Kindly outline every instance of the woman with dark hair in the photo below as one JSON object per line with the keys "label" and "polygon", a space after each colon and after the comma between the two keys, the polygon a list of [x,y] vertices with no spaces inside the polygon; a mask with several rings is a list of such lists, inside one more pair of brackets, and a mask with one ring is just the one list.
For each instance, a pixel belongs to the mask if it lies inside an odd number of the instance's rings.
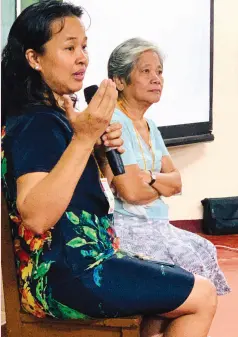
{"label": "woman with dark hair", "polygon": [[[22,307],[27,311],[38,317],[50,316],[58,318],[85,318],[116,317],[140,314],[150,315],[154,314],[173,319],[165,332],[165,336],[180,336],[201,337],[206,336],[216,309],[216,296],[214,288],[208,280],[198,277],[172,264],[155,263],[137,259],[119,251],[118,240],[113,229],[112,202],[100,165],[105,163],[105,155],[98,140],[103,133],[104,145],[115,146],[122,152],[121,128],[120,124],[109,125],[117,99],[115,84],[110,80],[104,80],[87,108],[81,112],[75,111],[70,96],[81,89],[88,62],[87,39],[82,21],[83,12],[80,7],[52,0],[40,2],[25,9],[16,20],[11,28],[2,59],[2,83],[5,121],[3,126],[2,167],[3,188],[7,200],[13,235]],[[153,336],[154,332],[144,329],[143,336]],[[94,153],[99,148],[99,163]]]}

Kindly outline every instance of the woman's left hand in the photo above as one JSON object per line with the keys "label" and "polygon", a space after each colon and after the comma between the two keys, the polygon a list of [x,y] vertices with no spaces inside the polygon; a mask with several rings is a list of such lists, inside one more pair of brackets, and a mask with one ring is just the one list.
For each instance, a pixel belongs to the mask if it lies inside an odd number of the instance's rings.
{"label": "woman's left hand", "polygon": [[98,140],[96,144],[99,145],[103,144],[104,146],[116,148],[119,153],[123,153],[125,151],[122,146],[123,145],[123,141],[121,137],[122,133],[121,128],[122,130],[122,125],[119,123],[112,123],[112,124],[108,126],[105,132],[101,138],[101,139]]}
{"label": "woman's left hand", "polygon": [[151,176],[150,172],[145,170],[141,170],[140,172],[140,176],[145,183],[149,184],[151,180]]}

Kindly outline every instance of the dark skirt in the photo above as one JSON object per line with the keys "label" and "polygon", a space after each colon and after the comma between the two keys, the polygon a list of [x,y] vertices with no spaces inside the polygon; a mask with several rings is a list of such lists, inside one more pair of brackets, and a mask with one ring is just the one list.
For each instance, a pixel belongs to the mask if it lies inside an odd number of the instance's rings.
{"label": "dark skirt", "polygon": [[53,299],[92,318],[116,317],[120,317],[140,314],[145,315],[166,313],[178,308],[187,298],[191,292],[194,285],[194,275],[177,266],[170,264],[142,260],[137,258],[126,256],[119,258],[115,255],[101,263],[100,273],[95,274],[94,270],[90,269],[86,271],[79,277],[75,277],[65,283],[50,285]]}

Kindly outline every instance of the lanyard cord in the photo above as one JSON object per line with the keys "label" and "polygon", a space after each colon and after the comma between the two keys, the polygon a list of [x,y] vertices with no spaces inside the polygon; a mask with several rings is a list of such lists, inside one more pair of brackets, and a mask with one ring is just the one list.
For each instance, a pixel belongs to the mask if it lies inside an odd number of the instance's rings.
{"label": "lanyard cord", "polygon": [[[144,170],[147,170],[146,160],[145,158],[143,149],[140,138],[140,135],[138,131],[134,125],[133,121],[130,116],[129,116],[127,111],[123,105],[121,101],[120,102],[119,100],[118,105],[120,109],[126,116],[132,120],[133,126],[137,139],[138,144],[140,148],[140,152],[141,152],[144,164]],[[152,157],[152,171],[154,171],[155,165],[155,154],[153,148],[150,133],[150,129],[149,131],[149,145]]]}
{"label": "lanyard cord", "polygon": [[95,155],[94,151],[93,150],[92,154],[94,158],[95,162],[97,166],[98,171],[100,176],[100,178],[104,178],[104,176],[101,170]]}

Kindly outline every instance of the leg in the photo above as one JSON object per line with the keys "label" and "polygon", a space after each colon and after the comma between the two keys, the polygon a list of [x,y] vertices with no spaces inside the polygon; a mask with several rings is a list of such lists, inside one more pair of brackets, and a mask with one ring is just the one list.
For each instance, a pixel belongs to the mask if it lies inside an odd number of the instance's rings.
{"label": "leg", "polygon": [[[147,256],[156,261],[172,262],[194,274],[197,274],[207,278],[215,284],[218,296],[231,292],[224,275],[218,264],[216,248],[211,242],[197,234],[175,227],[166,220],[158,220],[154,219],[149,221],[141,218],[131,221],[130,217],[115,214],[115,228],[120,238],[120,243],[121,249],[135,254],[139,254]],[[130,234],[133,233],[133,240]]]}
{"label": "leg", "polygon": [[206,279],[196,275],[194,287],[191,293],[185,302],[178,308],[173,311],[161,316],[174,319],[164,333],[164,337],[207,337],[213,318],[215,314],[217,305],[217,301],[216,290],[212,283]]}
{"label": "leg", "polygon": [[[206,337],[216,309],[216,294],[215,289],[211,282],[201,277],[195,277],[181,268],[162,263],[158,263],[143,261],[126,256],[122,257],[113,257],[103,262],[99,280],[101,284],[95,284],[94,271],[90,270],[79,278],[75,278],[70,282],[63,285],[64,292],[61,286],[53,290],[52,295],[57,301],[69,306],[92,317],[121,317],[137,315],[160,315],[166,318],[173,320],[165,330],[164,337]],[[159,331],[153,331],[145,337],[158,337]]]}
{"label": "leg", "polygon": [[154,316],[144,317],[141,326],[141,337],[162,337],[164,336],[164,332],[168,325],[170,320],[160,317],[157,316],[153,317]]}

